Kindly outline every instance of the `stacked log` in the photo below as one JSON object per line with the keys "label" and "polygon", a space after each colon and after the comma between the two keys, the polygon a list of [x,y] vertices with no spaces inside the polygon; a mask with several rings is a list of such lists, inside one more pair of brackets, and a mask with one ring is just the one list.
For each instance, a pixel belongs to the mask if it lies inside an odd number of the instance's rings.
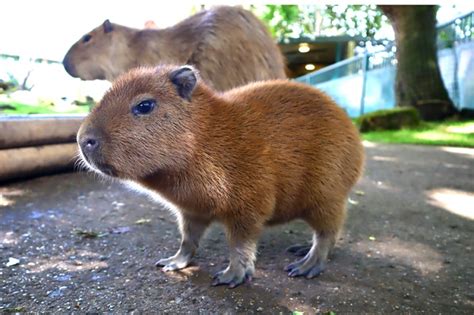
{"label": "stacked log", "polygon": [[0,117],[0,182],[2,182],[65,171],[72,169],[77,155],[77,146],[75,142],[77,132],[85,115],[50,116],[40,115],[31,115],[29,116],[8,116]]}

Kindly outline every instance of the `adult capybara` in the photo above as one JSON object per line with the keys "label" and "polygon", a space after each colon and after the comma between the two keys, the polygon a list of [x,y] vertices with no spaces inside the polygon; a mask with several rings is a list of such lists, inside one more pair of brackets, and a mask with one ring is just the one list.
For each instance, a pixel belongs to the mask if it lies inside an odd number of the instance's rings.
{"label": "adult capybara", "polygon": [[265,225],[281,223],[300,218],[306,221],[314,230],[313,244],[306,257],[286,267],[290,276],[314,277],[322,271],[344,221],[346,202],[349,192],[360,176],[363,168],[363,147],[356,129],[344,111],[322,92],[304,84],[280,80],[253,83],[224,93],[217,93],[200,79],[195,69],[189,66],[160,66],[156,68],[138,68],[120,77],[82,124],[77,138],[83,160],[93,170],[137,185],[171,205],[177,215],[182,236],[181,247],[175,256],[157,261],[166,271],[180,269],[187,266],[198,246],[199,239],[210,223],[217,221],[225,226],[230,247],[230,262],[227,268],[216,275],[214,284],[238,285],[253,275],[257,239]]}
{"label": "adult capybara", "polygon": [[250,12],[238,7],[221,6],[198,13],[169,28],[163,29],[134,29],[112,23],[107,20],[100,26],[85,35],[70,48],[63,61],[64,67],[70,75],[86,80],[102,79],[113,80],[119,75],[136,66],[151,65],[162,63],[191,64],[199,70],[203,79],[216,90],[222,91],[255,81],[286,78],[284,60],[279,49],[270,36],[264,25]]}

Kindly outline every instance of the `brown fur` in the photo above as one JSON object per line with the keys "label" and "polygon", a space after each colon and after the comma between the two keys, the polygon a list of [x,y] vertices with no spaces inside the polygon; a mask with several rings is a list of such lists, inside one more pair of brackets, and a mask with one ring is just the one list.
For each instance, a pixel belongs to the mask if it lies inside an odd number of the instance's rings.
{"label": "brown fur", "polygon": [[[259,235],[265,225],[287,222],[299,218],[305,220],[315,231],[315,236],[327,240],[327,248],[315,248],[322,270],[328,251],[333,245],[344,221],[346,201],[350,190],[360,176],[363,168],[363,149],[357,130],[345,113],[327,96],[318,90],[302,84],[280,80],[254,83],[219,95],[198,79],[190,101],[181,98],[169,78],[170,73],[177,67],[162,66],[155,69],[149,68],[136,69],[119,78],[100,103],[85,120],[78,134],[79,143],[92,132],[103,140],[98,165],[107,165],[118,178],[133,181],[162,196],[178,208],[183,239],[182,248],[188,246],[193,253],[203,231],[213,220],[225,225],[231,249],[231,258],[236,255],[248,274],[252,274],[255,246]],[[142,99],[150,97],[157,100],[158,107],[148,116],[136,117],[130,114],[130,108]],[[189,223],[197,230],[190,246],[186,230]]]}
{"label": "brown fur", "polygon": [[91,35],[89,42],[83,42],[83,37],[71,47],[63,61],[65,68],[71,75],[85,80],[102,79],[113,80],[119,75],[136,66],[153,65],[162,63],[177,64],[190,64],[199,69],[203,79],[215,89],[222,91],[255,81],[286,78],[284,60],[281,53],[263,24],[250,12],[238,7],[222,6],[198,13],[169,28],[163,29],[150,29],[138,30],[111,23],[113,31],[105,32],[102,25],[85,35]]}

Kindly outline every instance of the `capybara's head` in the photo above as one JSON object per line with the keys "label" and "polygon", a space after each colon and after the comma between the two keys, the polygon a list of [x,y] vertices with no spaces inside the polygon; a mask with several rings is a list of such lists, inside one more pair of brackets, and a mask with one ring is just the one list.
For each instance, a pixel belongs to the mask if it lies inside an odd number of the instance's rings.
{"label": "capybara's head", "polygon": [[192,108],[200,105],[198,100],[202,86],[195,69],[189,66],[160,66],[153,68],[136,68],[118,78],[100,102],[84,120],[77,135],[81,156],[87,166],[100,173],[123,179],[136,180],[172,169],[174,171],[185,168],[192,155],[195,142],[197,118]]}
{"label": "capybara's head", "polygon": [[112,23],[107,19],[103,24],[87,33],[70,48],[63,61],[64,68],[71,76],[80,78],[84,80],[106,79],[111,81],[121,73],[125,72],[129,65],[129,58],[127,52],[130,34],[130,30],[122,26]]}

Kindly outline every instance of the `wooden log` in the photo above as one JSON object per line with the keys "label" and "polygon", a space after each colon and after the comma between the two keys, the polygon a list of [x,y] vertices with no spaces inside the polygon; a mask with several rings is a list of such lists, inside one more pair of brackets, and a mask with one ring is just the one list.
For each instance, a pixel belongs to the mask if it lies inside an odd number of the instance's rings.
{"label": "wooden log", "polygon": [[18,148],[0,150],[0,182],[11,180],[55,173],[68,170],[72,170],[77,155],[78,149],[76,143],[68,143],[66,144],[58,144],[32,147]]}
{"label": "wooden log", "polygon": [[31,115],[25,117],[17,116],[7,117],[9,116],[0,117],[0,149],[5,149],[27,147],[50,144],[67,143],[75,142],[76,134],[85,115],[79,115],[51,116],[37,115]]}

